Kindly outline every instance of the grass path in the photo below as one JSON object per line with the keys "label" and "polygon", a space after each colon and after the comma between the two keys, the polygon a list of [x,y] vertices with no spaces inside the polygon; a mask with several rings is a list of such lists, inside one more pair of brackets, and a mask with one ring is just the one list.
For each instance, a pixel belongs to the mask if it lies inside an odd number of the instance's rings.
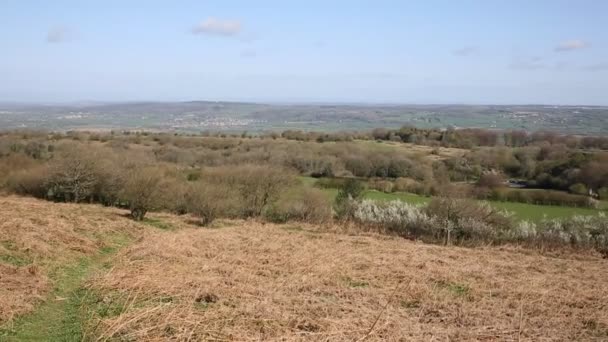
{"label": "grass path", "polygon": [[82,258],[75,263],[64,267],[60,267],[48,276],[54,280],[54,289],[45,302],[33,312],[17,319],[9,326],[0,328],[0,341],[81,341],[86,339],[84,328],[86,317],[83,313],[82,303],[86,303],[90,293],[84,286],[85,281],[96,272],[108,266],[108,261],[119,249],[130,243],[130,239],[123,236],[114,236],[111,247],[102,248],[97,255]]}

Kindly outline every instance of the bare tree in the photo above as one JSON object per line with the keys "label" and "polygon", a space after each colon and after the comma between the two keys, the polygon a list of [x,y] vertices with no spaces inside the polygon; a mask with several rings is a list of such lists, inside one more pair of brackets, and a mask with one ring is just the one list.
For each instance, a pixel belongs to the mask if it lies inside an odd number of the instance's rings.
{"label": "bare tree", "polygon": [[51,175],[48,186],[52,193],[53,197],[62,199],[68,201],[79,202],[90,196],[98,180],[96,175],[97,163],[96,159],[83,148],[78,146],[69,149],[53,161],[51,168]]}

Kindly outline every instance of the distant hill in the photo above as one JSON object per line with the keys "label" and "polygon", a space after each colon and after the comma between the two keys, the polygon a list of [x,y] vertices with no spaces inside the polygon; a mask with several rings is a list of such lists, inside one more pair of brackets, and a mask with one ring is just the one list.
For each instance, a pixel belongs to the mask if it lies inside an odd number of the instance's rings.
{"label": "distant hill", "polygon": [[398,127],[404,125],[444,128],[449,126],[505,129],[548,130],[566,133],[602,135],[608,133],[608,107],[584,106],[508,105],[398,105],[354,104],[272,104],[237,102],[192,101],[184,102],[76,103],[72,104],[36,104],[0,103],[0,128],[5,129],[21,128],[59,130],[90,129],[134,129],[197,132],[206,130],[245,131],[253,132],[290,129],[335,131],[368,129],[378,127]]}

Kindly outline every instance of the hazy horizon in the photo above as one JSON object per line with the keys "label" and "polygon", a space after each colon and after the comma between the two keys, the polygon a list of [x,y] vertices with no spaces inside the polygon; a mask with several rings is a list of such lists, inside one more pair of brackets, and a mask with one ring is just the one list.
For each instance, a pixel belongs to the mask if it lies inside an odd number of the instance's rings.
{"label": "hazy horizon", "polygon": [[393,104],[543,105],[608,106],[608,36],[603,24],[608,2],[590,1],[511,1],[507,3],[476,1],[453,2],[351,1],[288,3],[280,1],[261,1],[254,3],[243,1],[204,2],[189,0],[167,3],[159,1],[110,1],[94,4],[65,0],[35,3],[9,0],[4,4],[0,19],[8,29],[0,32],[3,53],[1,67],[0,102],[39,103],[106,102],[159,102],[212,101],[270,103]]}
{"label": "hazy horizon", "polygon": [[150,99],[122,100],[86,100],[60,101],[8,101],[0,99],[0,105],[60,106],[109,105],[148,103],[154,104],[185,103],[207,102],[212,103],[231,103],[235,104],[242,103],[266,105],[291,105],[295,106],[318,105],[324,105],[347,106],[351,105],[360,106],[466,106],[521,106],[574,107],[608,107],[608,105],[597,104],[567,103],[563,104],[551,103],[475,103],[439,102],[377,102],[369,101],[365,102],[349,101],[322,101],[308,100],[294,101],[284,100],[280,101],[266,100],[254,100],[196,99],[172,100],[154,100]]}

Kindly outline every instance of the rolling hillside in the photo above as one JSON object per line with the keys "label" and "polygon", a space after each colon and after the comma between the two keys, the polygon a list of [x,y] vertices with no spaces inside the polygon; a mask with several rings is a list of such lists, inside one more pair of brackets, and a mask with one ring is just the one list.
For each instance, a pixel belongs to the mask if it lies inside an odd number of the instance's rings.
{"label": "rolling hillside", "polygon": [[341,227],[265,224],[255,221],[220,221],[210,228],[198,227],[190,217],[156,213],[142,223],[133,223],[122,210],[92,205],[57,204],[21,197],[0,197],[0,340],[148,340],[152,341],[187,340],[477,340],[605,340],[608,336],[608,286],[607,261],[592,255],[575,255],[567,253],[545,253],[513,247],[458,248],[427,245],[402,239],[359,232]]}

